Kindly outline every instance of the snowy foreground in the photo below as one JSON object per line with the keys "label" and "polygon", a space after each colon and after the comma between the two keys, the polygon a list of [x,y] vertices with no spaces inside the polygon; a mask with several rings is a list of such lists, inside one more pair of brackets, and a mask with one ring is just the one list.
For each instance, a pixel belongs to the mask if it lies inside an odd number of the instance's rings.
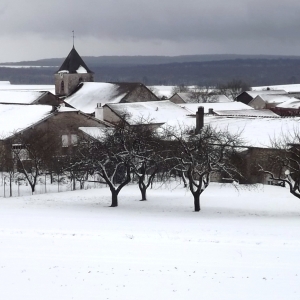
{"label": "snowy foreground", "polygon": [[262,186],[252,190],[237,190],[228,185],[211,184],[202,197],[202,212],[194,213],[191,194],[182,188],[173,189],[162,187],[149,191],[149,202],[139,202],[140,196],[137,186],[127,186],[120,194],[118,208],[109,208],[110,194],[107,188],[11,198],[0,198],[0,299],[184,299],[290,299],[300,299],[300,201],[290,195],[286,189],[280,187]]}

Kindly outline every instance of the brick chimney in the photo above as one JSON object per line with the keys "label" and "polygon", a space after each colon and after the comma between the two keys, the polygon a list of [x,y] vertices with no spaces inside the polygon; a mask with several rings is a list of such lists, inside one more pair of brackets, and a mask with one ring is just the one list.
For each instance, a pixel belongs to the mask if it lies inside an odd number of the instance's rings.
{"label": "brick chimney", "polygon": [[195,133],[198,134],[203,127],[204,125],[204,107],[200,106],[199,105],[198,110],[196,113],[196,126]]}

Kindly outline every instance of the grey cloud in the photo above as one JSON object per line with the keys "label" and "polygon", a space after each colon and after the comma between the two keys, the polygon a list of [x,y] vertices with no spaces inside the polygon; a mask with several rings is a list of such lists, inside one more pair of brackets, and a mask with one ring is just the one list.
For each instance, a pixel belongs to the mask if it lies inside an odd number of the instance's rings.
{"label": "grey cloud", "polygon": [[[150,1],[124,0],[109,0],[99,1],[93,0],[65,2],[56,0],[48,1],[26,0],[16,0],[12,2],[4,1],[0,4],[0,38],[11,39],[26,35],[29,43],[30,38],[55,41],[55,45],[71,39],[71,32],[74,28],[77,39],[105,41],[112,45],[124,44],[137,46],[145,52],[148,46],[161,50],[159,44],[177,47],[186,53],[185,46],[195,46],[198,53],[203,43],[202,49],[209,49],[210,45],[214,45],[220,50],[224,49],[230,53],[241,53],[249,45],[248,53],[253,53],[261,49],[268,52],[266,42],[270,48],[284,49],[282,42],[295,46],[295,42],[298,38],[298,30],[300,23],[300,6],[297,1],[291,0],[283,1],[233,0],[212,0],[208,2],[191,0],[154,0]],[[211,54],[217,51],[211,48]]]}

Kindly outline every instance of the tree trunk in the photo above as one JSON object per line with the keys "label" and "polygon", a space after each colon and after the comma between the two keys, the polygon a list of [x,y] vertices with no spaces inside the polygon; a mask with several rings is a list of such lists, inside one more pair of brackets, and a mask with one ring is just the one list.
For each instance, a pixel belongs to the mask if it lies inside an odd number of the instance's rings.
{"label": "tree trunk", "polygon": [[10,197],[12,197],[12,176],[10,173],[10,183],[9,181],[10,189]]}
{"label": "tree trunk", "polygon": [[141,201],[146,201],[147,200],[146,195],[146,189],[147,191],[146,187],[144,188],[140,188],[142,197]]}
{"label": "tree trunk", "polygon": [[35,192],[35,185],[34,184],[30,184],[32,192],[32,196]]}
{"label": "tree trunk", "polygon": [[147,200],[146,195],[147,188],[145,184],[142,182],[139,183],[139,188],[141,192],[142,197],[141,201],[145,201]]}
{"label": "tree trunk", "polygon": [[111,207],[117,207],[118,205],[118,193],[115,191],[111,190],[112,196],[112,200]]}
{"label": "tree trunk", "polygon": [[195,193],[193,194],[194,200],[194,206],[195,212],[201,211],[200,210],[200,195],[199,193]]}

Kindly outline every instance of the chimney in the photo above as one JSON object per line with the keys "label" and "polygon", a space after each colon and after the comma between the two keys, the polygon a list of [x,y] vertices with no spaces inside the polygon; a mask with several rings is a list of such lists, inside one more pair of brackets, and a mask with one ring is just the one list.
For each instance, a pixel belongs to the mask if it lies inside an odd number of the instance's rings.
{"label": "chimney", "polygon": [[195,133],[198,134],[203,127],[204,125],[204,107],[199,105],[198,110],[196,113],[196,128]]}
{"label": "chimney", "polygon": [[213,108],[209,108],[208,113],[209,114],[214,114]]}
{"label": "chimney", "polygon": [[102,103],[97,103],[97,107],[95,109],[95,118],[96,118],[103,121],[104,119],[103,112],[103,108],[101,104]]}

